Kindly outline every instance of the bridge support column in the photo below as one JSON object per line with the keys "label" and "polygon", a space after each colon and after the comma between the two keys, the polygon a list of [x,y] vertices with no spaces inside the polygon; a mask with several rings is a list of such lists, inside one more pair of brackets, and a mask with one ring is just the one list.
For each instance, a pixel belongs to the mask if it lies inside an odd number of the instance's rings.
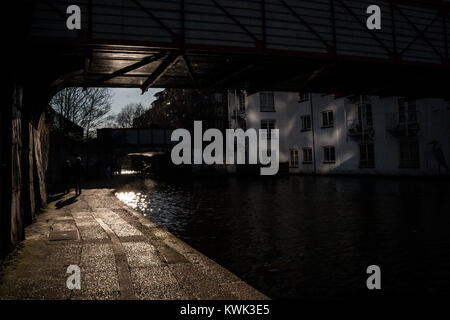
{"label": "bridge support column", "polygon": [[2,125],[0,130],[2,135],[1,142],[1,197],[0,226],[1,236],[0,247],[2,252],[6,252],[12,249],[12,247],[24,238],[23,208],[21,204],[22,190],[21,154],[22,144],[22,108],[23,86],[16,82],[10,82],[6,91],[5,104],[1,111],[1,118]]}
{"label": "bridge support column", "polygon": [[26,225],[30,224],[33,220],[37,211],[46,204],[47,197],[46,192],[46,175],[49,143],[48,138],[48,129],[45,117],[45,112],[48,103],[47,96],[43,93],[48,92],[43,88],[30,87],[26,86],[23,102],[22,131],[23,129],[22,142],[22,171],[23,193],[24,216]]}
{"label": "bridge support column", "polygon": [[46,204],[46,196],[45,177],[47,153],[45,145],[48,144],[48,131],[46,127],[43,105],[47,102],[43,99],[39,99],[32,91],[25,90],[24,86],[18,81],[11,81],[8,85],[4,98],[5,104],[0,110],[0,136],[0,223],[0,254],[8,252],[17,244],[24,239],[24,228],[33,221],[37,209]]}

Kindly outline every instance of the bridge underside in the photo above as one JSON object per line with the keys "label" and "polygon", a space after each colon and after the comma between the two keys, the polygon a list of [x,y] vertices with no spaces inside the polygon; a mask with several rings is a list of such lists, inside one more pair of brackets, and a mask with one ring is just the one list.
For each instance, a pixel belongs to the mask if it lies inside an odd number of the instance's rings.
{"label": "bridge underside", "polygon": [[[215,51],[164,49],[157,49],[138,46],[101,45],[103,46],[88,46],[78,51],[67,50],[62,59],[49,54],[34,62],[35,67],[47,59],[54,68],[37,71],[44,76],[52,76],[56,79],[51,85],[56,89],[69,86],[92,87],[114,87],[141,88],[143,92],[150,88],[193,88],[207,91],[229,89],[245,89],[251,93],[264,90],[336,93],[342,95],[350,94],[355,92],[386,96],[390,95],[450,97],[450,68],[446,65],[434,65],[407,63],[388,61],[319,55],[249,53],[239,53],[229,50],[225,52],[220,50]],[[61,51],[60,47],[51,52]]]}
{"label": "bridge underside", "polygon": [[195,88],[204,90],[243,89],[253,92],[264,90],[319,92],[340,94],[361,93],[380,95],[429,96],[449,97],[450,77],[449,51],[450,33],[450,4],[442,0],[381,0],[377,2],[382,11],[382,29],[370,30],[366,27],[367,7],[373,3],[368,0],[253,0],[244,2],[233,0],[171,0],[164,1],[134,0],[126,1],[84,0],[78,1],[83,17],[81,30],[68,30],[66,26],[68,0],[21,0],[32,5],[26,60],[29,78],[39,79],[46,78],[54,91],[67,86],[91,86],[147,88]]}

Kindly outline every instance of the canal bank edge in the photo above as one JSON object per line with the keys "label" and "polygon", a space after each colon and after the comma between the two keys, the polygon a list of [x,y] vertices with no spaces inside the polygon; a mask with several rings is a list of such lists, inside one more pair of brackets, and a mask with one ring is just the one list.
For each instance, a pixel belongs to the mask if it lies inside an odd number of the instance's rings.
{"label": "canal bank edge", "polygon": [[[157,225],[149,219],[123,203],[115,197],[113,189],[86,189],[81,196],[75,197],[71,194],[59,198],[48,206],[26,230],[26,238],[15,251],[2,261],[0,273],[0,299],[44,299],[55,300],[59,299],[94,300],[130,299],[183,300],[255,300],[270,299],[227,270]],[[66,286],[68,265],[79,265],[81,272],[81,290],[69,290]]]}
{"label": "canal bank edge", "polygon": [[[123,203],[115,197],[116,190],[112,190],[109,195],[122,205],[123,210],[130,215],[133,219],[137,220],[137,227],[141,226],[141,232],[152,239],[157,250],[164,258],[167,264],[181,264],[186,263],[199,266],[206,271],[207,277],[211,277],[214,282],[222,286],[226,291],[230,291],[234,297],[224,297],[227,299],[232,298],[246,300],[266,300],[271,299],[243,281],[237,276],[225,268],[209,258],[169,232],[159,226],[149,218]],[[205,297],[206,301],[211,298]],[[201,281],[201,279],[196,280]]]}

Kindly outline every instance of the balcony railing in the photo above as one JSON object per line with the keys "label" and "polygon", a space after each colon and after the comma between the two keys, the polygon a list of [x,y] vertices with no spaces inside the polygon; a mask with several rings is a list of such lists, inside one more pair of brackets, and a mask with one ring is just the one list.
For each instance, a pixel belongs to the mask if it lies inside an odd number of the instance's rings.
{"label": "balcony railing", "polygon": [[417,135],[419,130],[419,126],[418,122],[419,114],[417,111],[409,111],[404,113],[392,113],[386,115],[386,128],[389,132],[395,136],[406,136]]}
{"label": "balcony railing", "polygon": [[362,120],[356,119],[349,119],[351,120],[347,120],[347,132],[348,136],[357,138],[364,137],[369,137],[369,138],[374,136],[374,130],[372,125],[366,124],[361,121]]}
{"label": "balcony railing", "polygon": [[231,114],[231,117],[234,118],[238,118],[245,119],[246,117],[246,111],[242,109],[238,109],[240,110],[233,110]]}

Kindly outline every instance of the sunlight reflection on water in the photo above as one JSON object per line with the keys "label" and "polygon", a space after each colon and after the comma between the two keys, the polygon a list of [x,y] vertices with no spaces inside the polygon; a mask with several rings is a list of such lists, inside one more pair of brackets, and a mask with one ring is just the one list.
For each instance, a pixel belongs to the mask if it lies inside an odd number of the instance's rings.
{"label": "sunlight reflection on water", "polygon": [[130,170],[124,169],[123,169],[120,171],[120,175],[132,175],[137,173],[137,171]]}
{"label": "sunlight reflection on water", "polygon": [[140,192],[118,192],[114,194],[117,198],[126,204],[134,209],[146,210],[147,206],[150,201],[145,194],[141,194]]}

